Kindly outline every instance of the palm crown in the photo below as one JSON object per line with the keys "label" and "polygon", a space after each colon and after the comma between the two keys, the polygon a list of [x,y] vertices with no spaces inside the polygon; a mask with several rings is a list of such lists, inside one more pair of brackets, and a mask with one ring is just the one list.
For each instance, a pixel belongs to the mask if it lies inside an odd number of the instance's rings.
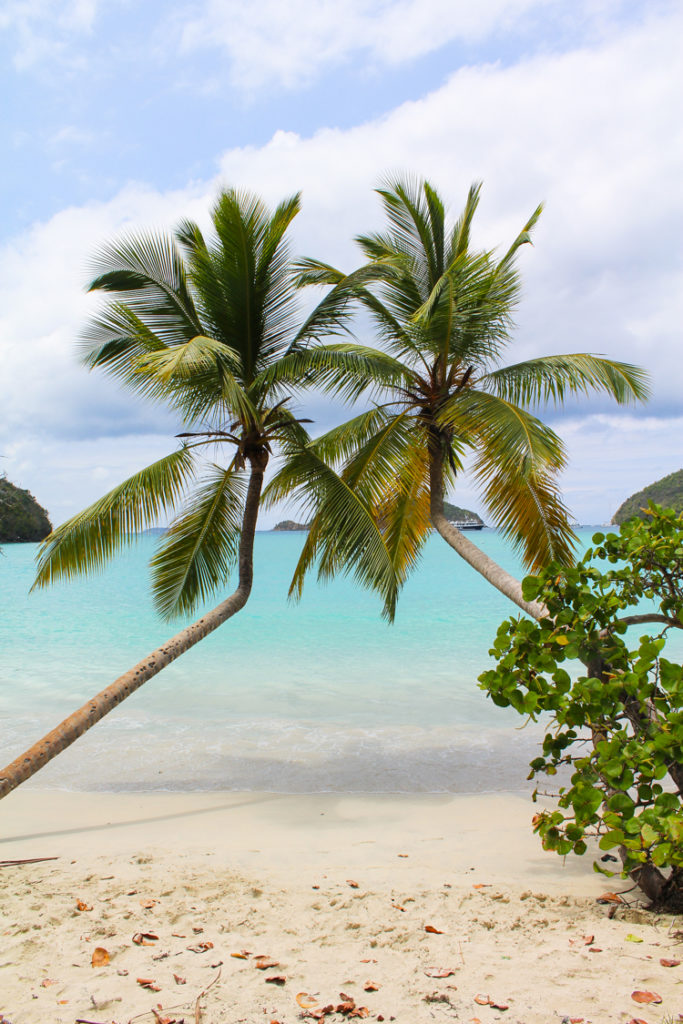
{"label": "palm crown", "polygon": [[[449,228],[442,200],[427,182],[414,183],[397,180],[378,190],[390,225],[386,232],[357,238],[369,263],[350,277],[312,259],[300,264],[300,282],[344,288],[365,306],[375,322],[381,349],[336,342],[293,354],[278,369],[288,374],[316,368],[318,385],[354,398],[368,391],[375,399],[372,408],[316,440],[310,447],[321,457],[341,467],[341,477],[358,494],[378,527],[399,583],[407,577],[432,525],[477,568],[482,568],[474,546],[444,520],[443,494],[455,481],[468,455],[490,517],[521,550],[527,567],[537,568],[553,559],[569,562],[574,538],[556,480],[567,458],[559,436],[526,408],[547,401],[561,402],[568,394],[601,390],[621,403],[646,398],[645,374],[639,368],[589,354],[555,355],[501,367],[520,290],[515,259],[542,211],[539,205],[503,257],[471,248],[471,223],[479,201],[480,185],[471,187],[462,215]],[[293,491],[316,513],[293,585],[300,589],[305,571],[317,562],[321,575],[331,575],[349,562],[335,525],[335,498],[309,480],[304,456],[284,466],[269,491],[275,498]],[[382,591],[387,612],[391,617],[396,590],[388,587],[376,560],[366,567],[367,580]],[[365,558],[361,548],[354,554],[359,567]]]}
{"label": "palm crown", "polygon": [[[289,388],[272,372],[282,358],[319,334],[337,331],[343,322],[348,296],[334,290],[300,324],[294,276],[284,234],[299,209],[299,195],[285,201],[271,214],[256,197],[224,190],[212,210],[213,236],[206,240],[196,223],[183,221],[174,234],[135,234],[102,248],[97,254],[90,288],[113,296],[89,323],[82,338],[82,358],[89,368],[101,367],[137,393],[170,406],[190,429],[183,431],[181,448],[136,474],[56,530],[44,543],[40,556],[36,585],[98,567],[134,534],[165,516],[174,517],[152,561],[153,590],[157,607],[166,616],[188,611],[223,584],[237,559],[244,525],[252,537],[265,468],[273,443],[308,438],[287,405]],[[251,555],[243,538],[243,553],[249,563]],[[250,565],[239,565],[250,576]]]}

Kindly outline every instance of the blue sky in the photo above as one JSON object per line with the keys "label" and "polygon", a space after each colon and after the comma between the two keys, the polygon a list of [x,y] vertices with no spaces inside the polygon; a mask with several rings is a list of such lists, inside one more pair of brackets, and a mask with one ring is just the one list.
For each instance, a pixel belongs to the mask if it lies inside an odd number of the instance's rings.
{"label": "blue sky", "polygon": [[[82,294],[88,256],[99,242],[130,226],[169,226],[186,213],[203,221],[219,184],[247,186],[271,202],[302,188],[304,207],[293,234],[297,251],[352,267],[356,258],[350,238],[380,224],[372,189],[385,172],[403,170],[433,179],[457,213],[472,179],[485,181],[478,228],[482,245],[505,244],[542,198],[547,204],[533,247],[521,260],[525,292],[510,360],[548,352],[594,350],[648,366],[653,376],[654,398],[646,409],[623,411],[597,401],[547,413],[567,442],[572,462],[563,481],[568,502],[581,522],[604,522],[627,493],[681,466],[680,342],[683,137],[680,124],[681,73],[677,57],[683,21],[678,3],[607,0],[479,0],[267,0],[255,6],[233,0],[193,0],[181,4],[116,0],[5,0],[0,15],[3,134],[0,334],[4,371],[0,385],[0,466],[14,481],[30,488],[58,522],[169,448],[174,426],[158,409],[146,408],[77,366],[74,341],[92,302]],[[465,480],[456,498],[477,507],[477,496]],[[313,414],[323,427],[335,413],[316,401]]]}

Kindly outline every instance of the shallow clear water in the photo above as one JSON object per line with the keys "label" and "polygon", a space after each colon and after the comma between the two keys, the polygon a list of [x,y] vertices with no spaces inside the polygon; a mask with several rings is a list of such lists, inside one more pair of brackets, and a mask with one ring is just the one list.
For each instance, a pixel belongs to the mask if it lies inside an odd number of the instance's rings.
{"label": "shallow clear water", "polygon": [[[246,608],[146,685],[37,775],[34,785],[84,789],[229,789],[289,792],[343,791],[350,792],[488,791],[518,788],[523,782],[539,729],[520,730],[516,713],[495,708],[476,686],[498,623],[516,610],[435,536],[430,539],[422,562],[401,595],[396,622],[390,627],[381,618],[378,600],[343,578],[321,588],[311,578],[299,605],[287,601],[287,588],[302,542],[302,534],[257,533],[254,590]],[[97,578],[62,584],[29,596],[36,545],[9,545],[0,557],[0,736],[4,764],[172,634],[181,624],[167,626],[156,617],[149,594],[146,564],[154,549],[154,537],[146,537]],[[521,569],[503,539],[494,530],[477,533],[476,542],[517,575]],[[592,530],[581,531],[582,546],[589,542]]]}

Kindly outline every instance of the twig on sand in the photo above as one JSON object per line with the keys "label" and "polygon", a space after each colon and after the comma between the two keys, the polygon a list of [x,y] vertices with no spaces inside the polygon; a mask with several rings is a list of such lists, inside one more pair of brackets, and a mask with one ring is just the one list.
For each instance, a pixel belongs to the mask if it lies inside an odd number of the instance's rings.
{"label": "twig on sand", "polygon": [[60,859],[56,856],[49,857],[41,857],[11,860],[4,860],[0,861],[0,868],[4,867],[24,865],[25,864],[30,864]]}
{"label": "twig on sand", "polygon": [[[221,969],[219,968],[218,972],[211,982],[197,996],[195,1002],[195,1024],[201,1024],[201,1015],[200,1000],[204,997],[211,987],[219,981],[221,976]],[[150,1011],[145,1011],[129,1019],[128,1024],[132,1024],[132,1022],[149,1015],[149,1013],[157,1017],[157,1012],[153,1009]],[[164,1012],[177,1010],[187,1006],[190,1001],[186,1001],[170,1006],[164,1007]],[[97,1024],[97,1022],[91,1022],[91,1024]]]}
{"label": "twig on sand", "polygon": [[218,973],[211,982],[197,997],[195,1004],[195,1024],[201,1024],[201,1011],[200,1000],[216,982],[220,979],[221,973],[221,968],[219,968]]}

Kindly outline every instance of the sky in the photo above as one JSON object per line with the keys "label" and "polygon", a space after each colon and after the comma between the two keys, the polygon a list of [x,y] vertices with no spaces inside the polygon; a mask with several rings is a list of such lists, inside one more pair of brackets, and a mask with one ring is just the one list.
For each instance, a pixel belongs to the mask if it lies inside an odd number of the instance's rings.
{"label": "sky", "polygon": [[[681,239],[683,235],[682,6],[666,0],[355,0],[145,0],[5,0],[0,10],[1,181],[0,258],[0,472],[35,495],[57,525],[146,464],[174,449],[178,424],[161,409],[124,394],[115,382],[80,367],[75,347],[94,299],[83,292],[95,248],[126,229],[169,229],[184,215],[206,224],[211,203],[221,186],[248,188],[272,204],[301,189],[304,206],[292,229],[293,250],[352,270],[361,261],[352,239],[383,224],[375,189],[386,174],[407,173],[433,181],[456,216],[473,181],[484,182],[474,233],[475,245],[508,245],[541,199],[546,205],[533,240],[519,255],[524,290],[507,362],[550,353],[588,351],[639,364],[651,374],[652,398],[646,406],[621,408],[601,398],[573,401],[543,413],[566,443],[570,461],[561,481],[566,502],[579,523],[606,523],[627,495],[683,465]],[[344,411],[315,396],[305,406],[317,433],[342,418]],[[467,477],[451,498],[466,507],[484,510]],[[260,521],[267,528],[282,515],[275,509]]]}

